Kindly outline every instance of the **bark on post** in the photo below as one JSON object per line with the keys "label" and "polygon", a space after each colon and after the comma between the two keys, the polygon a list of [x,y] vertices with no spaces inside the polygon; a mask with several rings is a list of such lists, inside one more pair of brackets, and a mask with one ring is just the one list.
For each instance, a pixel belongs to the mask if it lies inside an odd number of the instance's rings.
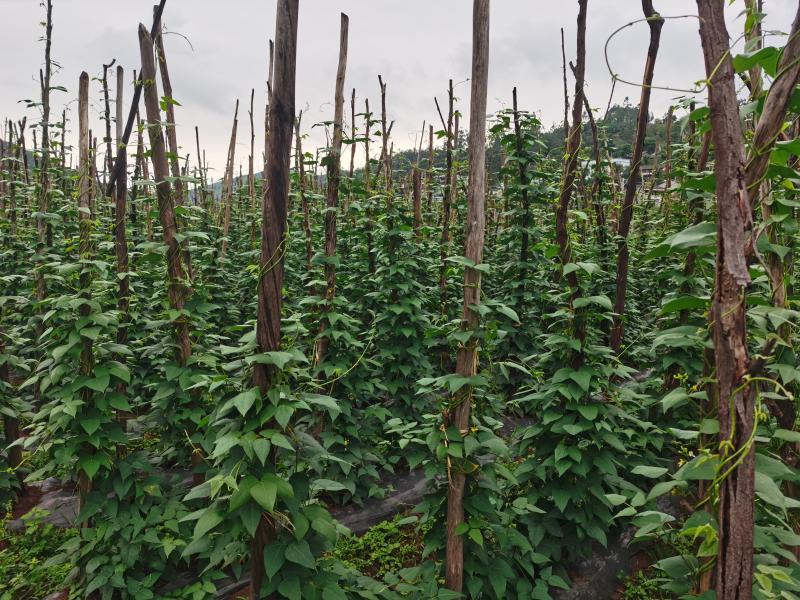
{"label": "bark on post", "polygon": [[371,200],[370,198],[371,186],[370,159],[370,141],[372,120],[369,105],[369,100],[365,98],[365,126],[364,147],[365,155],[364,182],[366,202],[367,240],[368,268],[370,275],[374,275],[376,271],[376,252],[374,246],[374,241]]}
{"label": "bark on post", "polygon": [[230,140],[222,189],[222,201],[224,205],[222,241],[221,243],[220,260],[224,262],[226,255],[229,242],[228,241],[231,219],[231,207],[233,199],[233,186],[235,155],[235,149],[238,126],[238,119],[239,101],[237,98]]}
{"label": "bark on post", "polygon": [[667,115],[667,121],[665,129],[665,185],[666,193],[669,194],[672,184],[672,131],[674,107],[671,105],[668,110]]}
{"label": "bark on post", "polygon": [[737,462],[719,486],[719,542],[716,569],[716,588],[718,600],[749,600],[751,595],[753,563],[754,447],[749,440],[755,425],[754,389],[742,382],[750,364],[746,336],[745,303],[746,289],[750,280],[745,255],[745,231],[751,221],[745,185],[745,159],[737,96],[722,3],[712,0],[697,0],[701,39],[710,81],[709,100],[715,156],[716,193],[718,213],[715,288],[711,309],[714,342],[720,430],[721,461],[733,457]]}
{"label": "bark on post", "polygon": [[269,59],[267,85],[267,97],[265,105],[265,127],[264,132],[265,136],[264,153],[264,172],[263,174],[264,184],[266,187],[266,179],[267,161],[269,141],[269,133],[270,129],[269,116],[270,107],[272,100],[274,65],[274,41],[270,39],[268,44],[269,50]]}
{"label": "bark on post", "polygon": [[[114,232],[115,244],[116,267],[118,275],[118,297],[117,306],[120,314],[116,340],[119,345],[126,345],[128,338],[129,310],[129,280],[128,275],[129,263],[126,232],[127,193],[127,148],[121,145],[124,131],[123,126],[123,113],[124,71],[122,66],[118,66],[116,73],[116,138],[117,150],[121,157],[123,168],[122,173],[118,179],[115,188],[115,227]],[[130,414],[126,411],[118,411],[118,418],[125,428],[125,423]],[[122,383],[118,391],[124,391],[125,387]]]}
{"label": "bark on post", "polygon": [[[384,172],[384,179],[387,192],[391,191],[391,170],[389,160],[389,149],[388,149],[390,129],[387,123],[386,92],[387,85],[383,80],[381,75],[378,76],[381,98],[381,134],[382,146],[378,169],[378,175],[383,168]],[[391,193],[387,197],[387,203],[390,208],[391,205]]]}
{"label": "bark on post", "polygon": [[419,240],[421,235],[422,217],[422,174],[418,165],[415,165],[412,169],[412,192],[413,214],[413,229],[415,233],[415,237]]}
{"label": "bark on post", "polygon": [[[78,104],[79,120],[79,190],[78,202],[79,238],[79,254],[81,261],[91,261],[91,229],[92,217],[90,209],[91,179],[88,118],[89,96],[89,75],[82,71],[79,82],[79,100]],[[79,310],[81,318],[89,317],[91,310],[90,306],[92,277],[90,268],[85,264],[80,275],[81,296],[84,301]],[[91,377],[94,365],[92,340],[85,336],[82,341],[79,370],[82,376]],[[83,507],[91,488],[91,478],[82,468],[78,475],[79,504]],[[81,391],[81,399],[86,407],[92,404],[92,390],[85,386]],[[84,528],[89,523],[83,523]]]}
{"label": "bark on post", "polygon": [[520,180],[522,209],[521,228],[520,271],[520,307],[524,307],[524,300],[526,284],[529,247],[529,228],[530,214],[527,171],[527,160],[523,161],[524,146],[518,108],[517,89],[515,86],[512,93],[513,101],[513,117],[515,136],[515,142],[517,155],[518,175]]}
{"label": "bark on post", "polygon": [[[19,419],[4,412],[2,417],[4,428],[4,442],[7,447],[20,438],[20,426]],[[10,469],[15,470],[22,462],[22,447],[18,445],[7,449],[7,462]],[[10,397],[13,392],[9,366],[6,360],[0,366],[0,381]],[[6,352],[4,339],[0,338],[0,356]]]}
{"label": "bark on post", "polygon": [[351,135],[350,144],[350,157],[348,173],[348,193],[344,200],[343,213],[346,217],[349,212],[349,205],[353,192],[353,179],[355,164],[355,157],[357,146],[356,142],[357,138],[355,100],[356,92],[353,87],[350,100],[351,116],[351,127],[350,131]]}
{"label": "bark on post", "polygon": [[[483,254],[485,222],[485,161],[486,111],[489,52],[489,0],[474,0],[473,11],[473,42],[469,142],[469,176],[467,217],[465,243],[465,257],[477,264],[482,262]],[[463,535],[457,535],[456,530],[465,518],[463,504],[466,479],[465,473],[458,469],[451,469],[448,479],[447,528],[445,567],[446,586],[453,591],[461,592],[463,588]],[[467,266],[465,270],[462,324],[463,331],[475,331],[479,324],[479,314],[469,307],[480,303],[481,272]],[[455,426],[463,435],[469,432],[469,425],[472,396],[471,386],[465,385],[454,395],[452,407],[445,416],[446,424]],[[477,365],[477,338],[471,337],[458,351],[456,372],[466,377],[475,376]]]}
{"label": "bark on post", "polygon": [[[182,206],[184,202],[184,191],[183,184],[180,179],[179,150],[177,138],[173,91],[169,74],[163,39],[163,26],[160,21],[154,39],[159,71],[163,89],[163,95],[165,99],[166,126],[165,124],[171,175],[174,179],[173,185],[175,206]],[[154,7],[154,17],[158,12],[159,6]]]}
{"label": "bark on post", "polygon": [[[284,272],[283,264],[286,234],[292,134],[295,111],[295,92],[297,31],[299,0],[279,0],[277,7],[274,72],[274,83],[269,111],[269,143],[267,148],[266,185],[262,210],[261,266],[258,295],[258,311],[256,333],[258,353],[280,350],[282,295]],[[266,545],[275,537],[275,524],[267,514],[263,514],[251,544],[251,595],[254,600],[260,597],[260,590],[265,574],[263,556]],[[268,365],[256,364],[254,368],[253,381],[264,396],[271,384],[271,373]]]}
{"label": "bark on post", "polygon": [[[52,0],[46,0],[45,43],[45,59],[44,72],[40,71],[40,79],[42,103],[42,135],[40,181],[40,192],[39,211],[44,212],[49,212],[49,201],[50,183],[49,179],[50,151],[49,124],[51,107],[50,102],[50,93],[52,69],[51,53],[52,41]],[[52,247],[52,227],[44,224],[43,220],[39,218],[36,225],[39,229],[40,243]],[[44,287],[44,281],[40,284]]]}
{"label": "bark on post", "polygon": [[[569,241],[568,222],[568,212],[577,173],[578,160],[581,138],[583,102],[583,92],[585,72],[585,41],[587,0],[578,0],[579,8],[577,23],[577,51],[575,73],[575,96],[572,106],[572,124],[567,135],[567,149],[565,156],[564,176],[559,197],[559,201],[556,213],[556,241],[559,247],[562,267],[571,261],[571,246]],[[574,294],[578,286],[577,276],[572,272],[567,275],[567,280]]]}
{"label": "bark on post", "polygon": [[315,365],[320,365],[324,359],[329,345],[329,338],[324,334],[327,327],[327,313],[331,311],[336,290],[336,267],[335,263],[337,240],[337,216],[339,197],[339,188],[341,168],[341,151],[343,135],[344,86],[347,58],[349,20],[346,14],[341,13],[339,57],[335,85],[333,132],[332,143],[327,158],[327,190],[325,220],[325,276],[326,280],[325,303],[320,321],[320,334],[317,341],[315,360]]}
{"label": "bark on post", "polygon": [[427,165],[426,176],[427,214],[429,218],[432,213],[433,192],[434,146],[434,129],[432,124],[429,124],[429,131],[428,161]]}
{"label": "bark on post", "polygon": [[[133,124],[138,114],[138,107],[140,98],[142,91],[142,85],[137,85],[135,88],[123,136],[123,141],[127,146],[133,128]],[[107,185],[105,196],[110,197],[117,178],[121,173],[122,168],[121,157],[118,155],[115,160],[113,168]],[[149,35],[151,39],[155,36],[158,31],[166,0],[161,0],[155,13],[152,26]],[[155,77],[155,71],[152,76]]]}
{"label": "bark on post", "polygon": [[[774,223],[770,223],[772,204],[769,200],[770,186],[763,180],[772,146],[782,127],[790,92],[795,87],[800,70],[795,63],[800,52],[800,33],[800,19],[796,18],[794,23],[778,69],[780,75],[773,83],[764,102],[764,109],[755,127],[752,149],[748,157],[745,179],[751,210],[760,205],[762,222],[769,223],[766,231],[770,244],[780,245],[777,229]],[[785,308],[789,297],[785,263],[777,253],[771,252],[765,257],[772,290],[772,304],[777,308]],[[781,428],[794,429],[796,408],[792,399],[769,403]],[[752,100],[757,100],[762,90],[761,67],[754,67],[749,73]],[[777,351],[782,353],[791,347],[791,327],[786,323],[777,330],[785,345]],[[760,23],[756,20],[750,31],[746,32],[749,42],[761,47],[761,36]],[[750,0],[748,4],[748,11],[758,12],[758,7]],[[784,456],[791,453],[787,446]]]}
{"label": "bark on post", "polygon": [[594,161],[593,178],[592,186],[590,194],[592,203],[595,211],[595,224],[597,241],[600,247],[600,252],[601,266],[605,267],[607,256],[607,234],[606,215],[601,200],[602,182],[600,140],[597,125],[585,92],[583,96],[584,104],[592,134],[592,149]]}
{"label": "bark on post", "polygon": [[8,129],[8,146],[6,149],[12,159],[10,167],[8,167],[8,191],[9,195],[7,208],[10,224],[8,241],[15,239],[17,231],[16,181],[16,177],[20,162],[17,158],[19,151],[19,143],[17,142],[14,148],[12,148],[12,139],[14,131],[14,123],[9,119],[7,127]]}
{"label": "bark on post", "polygon": [[[18,124],[19,131],[18,138],[20,153],[23,166],[23,178],[26,184],[30,184],[30,169],[28,161],[28,155],[24,135],[26,127],[27,117],[24,117]],[[37,223],[37,229],[38,227],[38,221]]]}
{"label": "bark on post", "polygon": [[[157,197],[159,218],[161,223],[166,250],[169,301],[172,309],[182,312],[189,293],[185,283],[186,277],[180,247],[176,236],[178,232],[173,199],[169,182],[169,167],[162,128],[157,85],[155,79],[155,68],[152,38],[144,25],[140,24],[139,33],[142,67],[141,76],[147,120],[147,124]],[[185,366],[191,353],[191,348],[188,323],[181,316],[174,324],[174,335],[178,349],[176,359],[180,366]]]}
{"label": "bark on post", "polygon": [[65,195],[67,192],[67,185],[68,177],[66,167],[66,145],[65,141],[66,131],[66,108],[62,112],[62,118],[60,128],[61,128],[60,151],[60,169],[61,173],[60,178],[61,190]]}
{"label": "bark on post", "polygon": [[250,202],[251,236],[251,241],[255,241],[257,233],[256,224],[256,209],[257,211],[256,201],[254,163],[254,147],[255,141],[254,118],[254,100],[255,88],[251,89],[250,107],[248,112],[250,125],[250,152],[248,158],[248,194]]}
{"label": "bark on post", "polygon": [[310,213],[306,191],[307,181],[305,170],[305,156],[302,147],[301,125],[303,112],[301,109],[295,122],[295,159],[296,169],[298,176],[298,189],[303,217],[303,225],[305,245],[306,269],[307,275],[309,280],[313,279],[312,273],[313,244],[310,220]]}
{"label": "bark on post", "polygon": [[[52,0],[46,0],[45,41],[45,61],[44,72],[40,69],[39,73],[42,105],[42,143],[41,154],[42,164],[39,172],[38,213],[36,220],[38,239],[37,238],[36,262],[40,263],[44,258],[45,248],[52,245],[52,229],[50,225],[46,224],[42,215],[49,211],[49,194],[50,190],[49,171],[49,130],[50,108],[50,85],[52,68],[51,55],[52,31]],[[37,302],[43,302],[47,294],[47,289],[44,275],[40,269],[35,269],[34,276]],[[27,153],[24,147],[24,119],[22,120],[20,136],[25,167],[25,178],[27,183],[28,177]],[[43,330],[42,324],[36,324],[36,335],[37,341]],[[34,140],[34,161],[36,156],[36,144]]]}
{"label": "bark on post", "polygon": [[[141,120],[137,111],[136,119],[137,125],[137,145],[136,162],[134,176],[134,180],[142,179],[149,180],[149,170],[147,161],[144,155],[145,151],[143,131]],[[149,203],[145,203],[145,219],[147,240],[152,240],[152,225],[149,208]],[[141,187],[137,185],[134,190],[134,198],[138,198]],[[135,221],[135,211],[132,215],[132,221]],[[141,86],[141,80],[138,80],[138,86]]]}
{"label": "bark on post", "polygon": [[633,206],[639,181],[641,162],[647,125],[649,118],[649,106],[654,70],[659,47],[661,31],[665,20],[655,11],[651,0],[642,0],[642,9],[649,25],[650,37],[645,66],[638,113],[637,126],[634,142],[631,163],[617,229],[617,247],[616,286],[613,322],[610,337],[610,347],[615,353],[619,353],[623,335],[623,318],[625,310],[629,265],[629,251],[627,240],[633,215]]}
{"label": "bark on post", "polygon": [[103,64],[102,89],[103,87],[105,136],[104,141],[106,144],[106,153],[103,170],[104,174],[104,186],[107,186],[108,177],[113,167],[112,139],[111,136],[111,119],[110,102],[108,82],[108,70],[116,63],[116,59],[112,59],[111,63]]}
{"label": "bark on post", "polygon": [[563,127],[565,139],[565,151],[567,150],[566,143],[568,141],[569,131],[569,113],[570,106],[568,93],[567,72],[567,65],[565,49],[564,30],[562,27],[560,31],[561,39],[562,69],[564,103],[563,122]]}
{"label": "bark on post", "polygon": [[437,100],[436,105],[446,132],[446,164],[445,185],[442,210],[442,229],[440,243],[440,275],[439,279],[440,293],[440,312],[443,316],[447,316],[447,295],[446,260],[449,252],[450,230],[450,218],[451,202],[454,190],[453,181],[453,165],[454,137],[453,132],[454,110],[454,98],[453,83],[451,78],[448,88],[448,117],[445,125]]}
{"label": "bark on post", "polygon": [[[577,20],[577,47],[575,69],[575,95],[572,106],[572,123],[567,135],[562,182],[556,212],[556,242],[559,248],[560,268],[557,273],[557,280],[561,279],[564,266],[573,261],[568,226],[568,213],[578,168],[578,156],[581,144],[582,117],[584,90],[586,46],[586,33],[587,0],[578,0],[579,10]],[[580,293],[576,271],[570,271],[566,276],[567,282],[571,290],[570,303],[574,302]],[[583,320],[576,317],[573,334],[582,346],[585,336]],[[575,354],[572,367],[578,368],[584,359],[582,349]]]}

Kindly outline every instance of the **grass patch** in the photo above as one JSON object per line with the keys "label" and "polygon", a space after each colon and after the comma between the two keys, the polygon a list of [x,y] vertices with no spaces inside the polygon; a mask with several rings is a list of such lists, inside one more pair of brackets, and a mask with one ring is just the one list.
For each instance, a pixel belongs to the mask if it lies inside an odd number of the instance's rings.
{"label": "grass patch", "polygon": [[420,530],[414,525],[399,525],[401,517],[397,516],[393,520],[380,523],[372,527],[363,535],[359,537],[352,536],[341,539],[333,551],[335,557],[366,575],[379,579],[388,573],[420,564],[422,558],[424,530]]}
{"label": "grass patch", "polygon": [[63,530],[42,521],[44,511],[33,511],[24,517],[25,529],[22,533],[10,533],[6,528],[6,519],[0,519],[0,588],[0,600],[38,600],[64,588],[64,582],[72,565],[45,566],[47,559],[54,555],[65,541],[77,533],[73,530]]}

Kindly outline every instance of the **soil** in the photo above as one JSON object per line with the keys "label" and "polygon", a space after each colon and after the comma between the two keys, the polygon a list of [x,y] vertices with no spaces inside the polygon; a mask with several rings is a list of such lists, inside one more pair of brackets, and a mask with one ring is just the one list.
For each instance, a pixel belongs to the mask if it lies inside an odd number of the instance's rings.
{"label": "soil", "polygon": [[12,511],[9,518],[10,520],[19,519],[28,513],[40,503],[43,493],[42,488],[42,484],[36,483],[25,485],[21,494],[12,505]]}
{"label": "soil", "polygon": [[248,585],[242,589],[227,596],[224,600],[246,600],[250,598],[251,591],[251,587],[252,586]]}

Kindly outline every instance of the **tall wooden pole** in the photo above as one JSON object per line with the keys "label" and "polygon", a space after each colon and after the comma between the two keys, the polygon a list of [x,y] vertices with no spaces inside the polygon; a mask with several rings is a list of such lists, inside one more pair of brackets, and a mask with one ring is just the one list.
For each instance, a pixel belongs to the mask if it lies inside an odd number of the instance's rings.
{"label": "tall wooden pole", "polygon": [[[290,172],[290,163],[295,105],[297,34],[299,0],[278,0],[276,22],[274,76],[269,111],[269,139],[266,164],[266,185],[262,210],[262,232],[256,339],[259,353],[280,350],[282,297]],[[275,524],[269,515],[263,513],[251,544],[251,593],[253,600],[258,599],[265,573],[263,556],[265,547],[275,536]],[[265,396],[271,385],[272,373],[268,364],[255,364],[253,382]]]}
{"label": "tall wooden pole", "polygon": [[[453,170],[454,134],[453,130],[454,116],[454,97],[453,82],[451,78],[448,88],[448,116],[446,125],[443,121],[446,131],[446,163],[445,186],[442,207],[442,228],[440,244],[440,311],[443,316],[447,316],[447,280],[446,276],[447,268],[446,259],[449,253],[450,233],[450,214],[452,199],[454,194],[453,181]],[[439,108],[438,101],[436,101],[437,109]]]}
{"label": "tall wooden pole", "polygon": [[[572,123],[567,136],[562,180],[556,212],[556,242],[559,248],[561,267],[556,278],[561,279],[564,266],[572,261],[572,252],[569,234],[568,213],[578,170],[578,162],[581,140],[583,102],[586,55],[586,36],[587,0],[578,0],[579,10],[577,20],[577,47],[575,69],[575,94],[572,105]],[[567,282],[571,290],[570,299],[572,303],[580,293],[577,276],[574,270],[566,275]],[[585,335],[582,319],[575,318],[573,335],[582,345]],[[582,364],[584,351],[580,350],[573,359],[572,366],[576,368]]]}
{"label": "tall wooden pole", "polygon": [[[168,178],[170,172],[163,133],[159,103],[160,99],[155,78],[155,68],[153,42],[152,38],[144,25],[140,24],[139,33],[142,67],[141,76],[147,120],[147,129],[149,136],[151,157],[153,166],[159,217],[163,232],[163,238],[167,249],[166,256],[167,261],[169,301],[172,309],[182,311],[190,291],[185,286],[186,277],[180,246],[177,239],[178,230],[172,193]],[[174,322],[174,334],[177,347],[176,360],[180,366],[185,366],[191,353],[191,347],[188,324],[182,316]]]}
{"label": "tall wooden pole", "polygon": [[[89,139],[89,119],[88,115],[89,99],[89,75],[82,71],[79,82],[79,100],[78,104],[79,120],[79,194],[78,198],[79,242],[79,256],[82,261],[91,260],[91,226],[92,220],[91,207],[91,173]],[[80,308],[80,317],[87,318],[92,310],[90,306],[92,277],[90,269],[84,268],[80,275],[81,296],[84,301]],[[82,376],[91,377],[94,365],[92,340],[85,336],[82,341],[79,370]],[[78,485],[80,506],[83,507],[91,489],[91,480],[89,474],[81,468],[78,475]],[[87,408],[92,403],[92,390],[85,386],[81,391],[81,400]]]}
{"label": "tall wooden pole", "polygon": [[[123,140],[126,146],[132,132],[134,122],[138,114],[138,107],[142,89],[142,85],[136,85],[123,135]],[[111,172],[106,190],[105,196],[111,196],[117,178],[121,173],[122,168],[121,157],[118,155],[114,163],[112,172]],[[152,26],[149,35],[151,39],[157,34],[166,0],[161,0],[155,13]]]}
{"label": "tall wooden pole", "polygon": [[337,217],[341,168],[341,151],[343,135],[344,87],[347,60],[349,20],[346,14],[342,13],[340,27],[340,42],[338,63],[335,86],[334,114],[332,143],[328,154],[326,207],[325,220],[325,276],[326,280],[325,303],[320,323],[320,334],[316,348],[315,364],[319,365],[326,355],[330,339],[324,334],[327,327],[327,313],[331,311],[336,290],[336,267],[335,263],[337,239]]}
{"label": "tall wooden pole", "polygon": [[[465,248],[465,257],[477,264],[482,263],[485,231],[486,170],[485,165],[486,117],[489,52],[489,0],[473,0],[473,40],[469,142],[469,170],[468,199]],[[454,591],[461,592],[463,588],[463,550],[464,536],[455,532],[464,519],[463,503],[466,481],[465,473],[459,469],[451,469],[448,478],[447,527],[445,566],[445,579],[447,587]],[[459,375],[470,377],[475,375],[477,367],[477,339],[474,335],[479,325],[480,315],[471,307],[480,304],[481,271],[466,266],[465,272],[462,323],[462,330],[473,332],[473,336],[459,348],[456,371]],[[454,395],[452,407],[445,416],[446,425],[453,425],[464,435],[468,434],[472,399],[472,387],[466,384]]]}
{"label": "tall wooden pole", "polygon": [[[170,172],[173,178],[174,199],[176,206],[184,205],[184,184],[180,179],[179,150],[177,138],[174,97],[168,67],[163,38],[163,25],[159,22],[154,40],[158,63],[158,68],[163,88],[163,95],[165,99],[166,125],[166,135],[169,153]],[[158,13],[159,7],[157,4],[154,8],[154,18]]]}
{"label": "tall wooden pole", "polygon": [[633,207],[637,190],[640,182],[640,171],[647,125],[649,118],[649,107],[654,70],[660,42],[661,30],[665,21],[655,10],[651,0],[642,0],[642,9],[649,25],[650,37],[642,84],[636,130],[629,173],[617,228],[617,250],[616,285],[613,321],[609,344],[614,353],[619,353],[623,335],[623,318],[625,310],[629,265],[629,250],[627,240],[633,216]]}
{"label": "tall wooden pole", "polygon": [[115,249],[117,272],[119,276],[118,285],[118,309],[120,313],[120,324],[117,335],[117,343],[124,345],[127,341],[127,331],[129,300],[128,253],[126,233],[127,191],[127,148],[121,143],[124,131],[122,118],[123,114],[124,71],[122,66],[118,66],[116,74],[116,138],[117,150],[125,167],[117,181],[115,188]]}
{"label": "tall wooden pole", "polygon": [[233,185],[236,141],[238,126],[238,119],[239,101],[237,98],[227,158],[222,190],[222,201],[224,205],[222,241],[220,256],[221,262],[225,259],[229,242],[228,239],[230,229],[231,217],[231,211],[233,199]]}

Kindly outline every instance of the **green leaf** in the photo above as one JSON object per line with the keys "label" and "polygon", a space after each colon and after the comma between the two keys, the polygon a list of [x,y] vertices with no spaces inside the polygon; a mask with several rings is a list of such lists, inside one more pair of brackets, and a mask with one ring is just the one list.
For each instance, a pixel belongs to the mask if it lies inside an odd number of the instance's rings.
{"label": "green leaf", "polygon": [[110,373],[106,370],[100,371],[99,369],[95,371],[95,377],[86,382],[86,386],[95,391],[103,393],[107,389],[110,383]]}
{"label": "green leaf", "polygon": [[689,398],[687,391],[683,387],[679,387],[672,390],[661,400],[661,404],[663,412],[667,412],[671,409],[686,403]]}
{"label": "green leaf", "polygon": [[483,545],[483,537],[479,529],[469,529],[468,535],[473,541],[482,547]]}
{"label": "green leaf", "polygon": [[240,444],[240,439],[238,435],[234,433],[228,433],[215,440],[215,445],[214,450],[211,456],[213,458],[218,458],[225,455],[234,447]]}
{"label": "green leaf", "polygon": [[85,430],[88,435],[91,435],[99,429],[101,422],[101,418],[94,418],[84,417],[80,419],[81,427]]}
{"label": "green leaf", "polygon": [[708,305],[709,299],[707,298],[692,296],[684,296],[686,297],[675,298],[663,304],[661,309],[660,314],[664,315],[670,313],[685,310],[704,308]]}
{"label": "green leaf", "polygon": [[662,476],[668,472],[668,468],[643,465],[639,465],[632,469],[632,473],[644,476],[650,478],[657,478]]}
{"label": "green leaf", "polygon": [[262,480],[255,484],[250,489],[250,496],[265,510],[271,513],[274,509],[277,493],[277,486],[274,481]]}
{"label": "green leaf", "polygon": [[606,295],[597,295],[593,296],[577,298],[573,303],[573,308],[581,308],[593,304],[600,306],[607,310],[612,310],[613,306],[611,301]]}
{"label": "green leaf", "polygon": [[793,431],[779,428],[773,433],[773,437],[779,439],[795,443],[800,443],[800,432]]}
{"label": "green leaf", "polygon": [[770,477],[763,473],[757,471],[755,474],[755,489],[757,496],[766,502],[782,509],[786,509],[786,499],[779,487]]}
{"label": "green leaf", "polygon": [[569,378],[579,385],[584,392],[587,392],[589,389],[592,373],[590,370],[584,369],[579,370],[574,370],[569,373]]}
{"label": "green leaf", "polygon": [[563,270],[562,271],[563,275],[567,275],[578,270],[580,268],[577,264],[573,263],[568,263],[563,266]]}
{"label": "green leaf", "polygon": [[85,327],[80,330],[80,335],[89,339],[93,341],[97,340],[98,337],[101,332],[101,327]]}
{"label": "green leaf", "polygon": [[[258,483],[257,479],[251,475],[247,475],[241,482],[239,482],[237,491],[232,494],[229,501],[229,511],[234,512],[246,505],[251,499],[250,491],[254,485]],[[204,485],[208,486],[208,492],[204,495],[206,496],[210,495],[211,489],[207,481]],[[188,501],[188,494],[187,497],[183,499]]]}
{"label": "green leaf", "polygon": [[223,514],[212,507],[210,507],[204,511],[195,525],[193,537],[197,539],[203,536],[223,521],[224,517]]}
{"label": "green leaf", "polygon": [[289,441],[283,434],[279,433],[273,433],[270,438],[273,445],[283,448],[290,451],[294,452],[294,448]]}
{"label": "green leaf", "polygon": [[253,450],[263,467],[265,465],[271,446],[271,442],[264,438],[258,438],[252,443]]}
{"label": "green leaf", "polygon": [[281,427],[285,429],[289,423],[294,412],[294,408],[287,404],[281,404],[276,408],[275,413],[275,419]]}
{"label": "green leaf", "polygon": [[268,481],[275,485],[277,489],[277,496],[283,498],[292,498],[294,495],[294,491],[290,483],[274,473],[267,473],[262,476],[262,481]]}
{"label": "green leaf", "polygon": [[301,590],[301,586],[299,578],[295,576],[290,579],[284,579],[278,587],[278,591],[286,598],[289,600],[302,600]]}
{"label": "green leaf", "polygon": [[342,491],[347,489],[346,486],[339,482],[333,480],[327,479],[316,479],[313,483],[314,488],[320,491]]}
{"label": "green leaf", "polygon": [[648,502],[669,492],[676,487],[686,487],[687,483],[685,481],[671,480],[658,483],[652,488],[647,497]]}
{"label": "green leaf", "polygon": [[494,307],[498,312],[504,315],[509,318],[516,323],[521,323],[518,314],[511,308],[505,305],[501,304]]}
{"label": "green leaf", "polygon": [[287,560],[311,569],[316,569],[316,564],[314,558],[308,543],[306,540],[293,541],[287,548],[285,554]]}
{"label": "green leaf", "polygon": [[610,502],[612,506],[618,506],[626,501],[626,497],[619,494],[604,494],[605,498]]}
{"label": "green leaf", "polygon": [[267,545],[264,551],[263,561],[264,563],[265,571],[269,579],[271,580],[284,564],[286,559],[285,554],[285,548],[283,544],[273,543]]}
{"label": "green leaf", "polygon": [[780,55],[780,51],[774,47],[765,47],[752,52],[744,52],[733,57],[733,67],[737,73],[743,73],[758,65],[763,67],[767,74],[774,77],[776,72],[778,62]]}
{"label": "green leaf", "polygon": [[552,493],[554,502],[560,511],[563,513],[570,499],[570,491],[563,489],[554,489]]}
{"label": "green leaf", "polygon": [[87,477],[91,480],[102,465],[102,461],[96,456],[85,456],[78,460],[78,468],[86,473]]}
{"label": "green leaf", "polygon": [[276,366],[279,370],[283,370],[288,363],[294,358],[293,354],[288,352],[274,351],[269,351],[246,358],[248,363],[268,364]]}
{"label": "green leaf", "polygon": [[246,416],[247,413],[261,394],[258,388],[254,387],[235,396],[231,401],[242,416]]}
{"label": "green leaf", "polygon": [[302,399],[310,404],[312,404],[326,409],[333,420],[342,412],[337,401],[329,396],[312,393],[302,393]]}
{"label": "green leaf", "polygon": [[348,600],[348,597],[339,585],[335,583],[328,583],[324,589],[322,595],[322,600]]}
{"label": "green leaf", "polygon": [[684,465],[674,474],[674,478],[685,481],[698,480],[713,480],[716,474],[719,462],[717,456],[711,455],[701,454]]}
{"label": "green leaf", "polygon": [[109,405],[113,408],[117,410],[126,411],[131,411],[133,410],[126,397],[121,394],[113,394],[109,396]]}
{"label": "green leaf", "polygon": [[474,268],[476,265],[475,261],[463,256],[451,256],[444,259],[448,262],[461,265],[468,267]]}

